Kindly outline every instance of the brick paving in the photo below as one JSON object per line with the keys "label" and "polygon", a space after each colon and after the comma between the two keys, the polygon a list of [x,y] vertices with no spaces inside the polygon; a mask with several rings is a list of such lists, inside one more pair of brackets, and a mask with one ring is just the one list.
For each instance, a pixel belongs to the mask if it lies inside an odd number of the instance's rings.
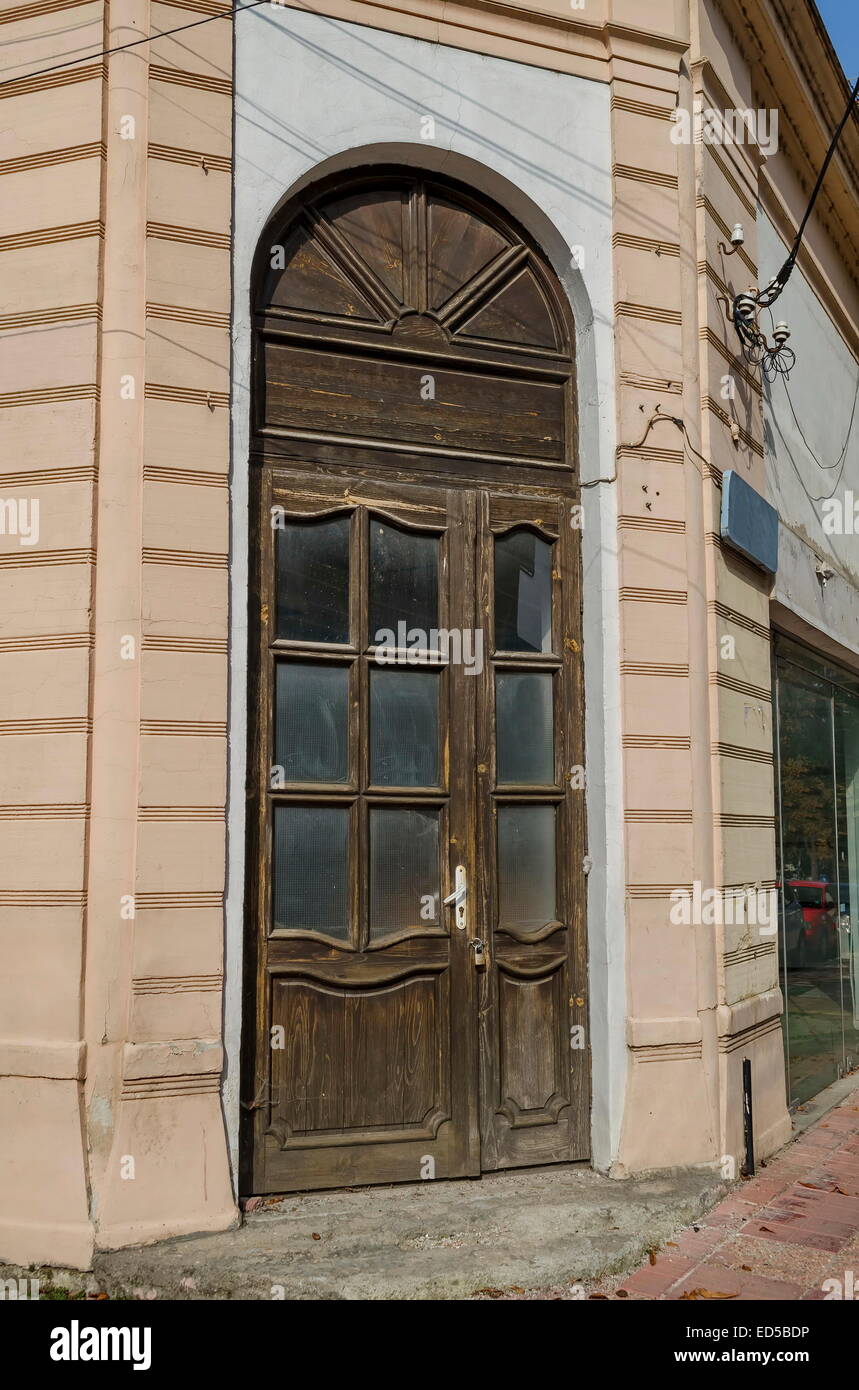
{"label": "brick paving", "polygon": [[824,1281],[837,1278],[849,1296],[859,1300],[859,1091],[854,1091],[842,1102],[716,1206],[694,1226],[688,1227],[652,1254],[650,1260],[629,1275],[601,1281],[588,1296],[648,1300],[710,1299],[803,1301],[825,1299]]}

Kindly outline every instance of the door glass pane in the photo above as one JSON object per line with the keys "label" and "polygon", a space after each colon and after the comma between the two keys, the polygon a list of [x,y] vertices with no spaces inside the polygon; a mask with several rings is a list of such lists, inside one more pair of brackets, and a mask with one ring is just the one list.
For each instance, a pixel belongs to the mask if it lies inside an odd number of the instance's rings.
{"label": "door glass pane", "polygon": [[849,1070],[859,1064],[859,698],[838,690],[835,697],[835,743],[839,865],[838,901],[839,919],[838,927],[845,1048],[845,1067]]}
{"label": "door glass pane", "polygon": [[421,810],[402,808],[372,807],[370,813],[370,936],[376,937],[407,928],[438,925],[440,920],[439,832],[437,808]]}
{"label": "door glass pane", "polygon": [[497,781],[501,783],[554,784],[553,691],[553,676],[546,672],[519,672],[501,671],[496,674]]}
{"label": "door glass pane", "polygon": [[838,939],[836,828],[832,734],[831,686],[787,663],[779,663],[780,842],[783,859],[778,876],[783,883],[782,960],[786,1007],[783,1017],[787,1045],[790,1103],[806,1100],[837,1078],[842,1058],[841,988]]}
{"label": "door glass pane", "polygon": [[314,930],[342,940],[348,939],[348,899],[347,876],[349,812],[348,808],[317,806],[276,806],[274,812],[274,868],[273,891],[274,925],[278,928]]}
{"label": "door glass pane", "polygon": [[288,522],[277,533],[277,633],[278,637],[300,641],[346,643],[349,639],[349,541],[350,518],[345,515],[314,522]]}
{"label": "door glass pane", "polygon": [[283,768],[285,782],[318,782],[341,783],[347,781],[348,668],[300,662],[280,662],[276,669],[276,712],[275,763]]}
{"label": "door glass pane", "polygon": [[497,815],[499,899],[499,926],[511,925],[527,931],[535,930],[556,919],[555,810],[553,806],[513,805],[499,807]]}
{"label": "door glass pane", "polygon": [[438,786],[438,717],[439,673],[372,669],[370,675],[370,782],[378,786]]}
{"label": "door glass pane", "polygon": [[528,530],[520,529],[495,538],[495,648],[501,651],[521,651],[548,652],[552,647],[551,606],[552,592],[552,545]]}
{"label": "door glass pane", "polygon": [[412,646],[424,648],[429,645],[429,634],[438,624],[438,538],[402,530],[372,517],[370,523],[370,601],[369,642],[401,647]]}

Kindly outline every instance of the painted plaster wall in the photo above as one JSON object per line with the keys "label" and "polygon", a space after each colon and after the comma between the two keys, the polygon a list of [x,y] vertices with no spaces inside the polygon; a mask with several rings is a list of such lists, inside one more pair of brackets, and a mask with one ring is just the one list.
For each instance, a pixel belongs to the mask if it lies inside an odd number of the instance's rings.
{"label": "painted plaster wall", "polygon": [[[768,498],[780,513],[782,530],[775,596],[778,602],[859,657],[859,527],[851,534],[824,530],[824,498],[842,502],[841,516],[859,500],[859,363],[801,270],[796,268],[773,313],[787,320],[797,361],[788,383],[779,379],[765,390],[764,409]],[[770,220],[762,213],[757,221],[761,283],[767,282],[784,261],[787,248]],[[827,559],[836,573],[823,587],[815,572],[819,559]]]}
{"label": "painted plaster wall", "polygon": [[[582,476],[586,480],[614,473],[613,309],[611,243],[612,184],[608,86],[300,12],[264,9],[247,14],[236,30],[231,590],[232,594],[229,841],[225,1029],[228,1064],[224,1096],[231,1147],[235,1157],[239,1113],[238,1074],[244,878],[244,803],[246,710],[247,476],[249,409],[249,288],[252,257],[267,220],[286,193],[337,163],[344,168],[368,163],[367,147],[387,146],[391,156],[462,178],[508,207],[540,242],[570,296],[577,322]],[[584,566],[589,838],[594,865],[588,882],[594,1162],[607,1167],[617,1150],[626,1062],[617,598],[615,496],[611,485],[585,490]],[[421,117],[435,119],[435,140],[421,140]],[[583,269],[573,264],[573,247],[584,248]]]}

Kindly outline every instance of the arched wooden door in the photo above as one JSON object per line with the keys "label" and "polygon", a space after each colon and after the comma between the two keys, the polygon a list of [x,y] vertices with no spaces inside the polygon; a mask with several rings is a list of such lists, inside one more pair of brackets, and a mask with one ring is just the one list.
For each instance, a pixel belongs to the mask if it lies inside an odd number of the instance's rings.
{"label": "arched wooden door", "polygon": [[585,1158],[589,1152],[585,926],[582,672],[572,329],[559,287],[537,251],[513,224],[457,187],[389,169],[331,188],[282,213],[260,245],[255,285],[247,980],[243,1155],[245,1192],[281,1191],[470,1174],[489,1169]]}

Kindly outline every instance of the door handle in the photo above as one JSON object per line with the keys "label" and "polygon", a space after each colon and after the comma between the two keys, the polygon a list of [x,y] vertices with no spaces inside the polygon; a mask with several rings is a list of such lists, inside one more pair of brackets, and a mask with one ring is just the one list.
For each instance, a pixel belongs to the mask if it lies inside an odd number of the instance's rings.
{"label": "door handle", "polygon": [[464,865],[457,865],[455,872],[455,890],[443,900],[443,905],[455,904],[455,923],[457,928],[465,929],[467,922],[466,908],[467,888],[466,870]]}

